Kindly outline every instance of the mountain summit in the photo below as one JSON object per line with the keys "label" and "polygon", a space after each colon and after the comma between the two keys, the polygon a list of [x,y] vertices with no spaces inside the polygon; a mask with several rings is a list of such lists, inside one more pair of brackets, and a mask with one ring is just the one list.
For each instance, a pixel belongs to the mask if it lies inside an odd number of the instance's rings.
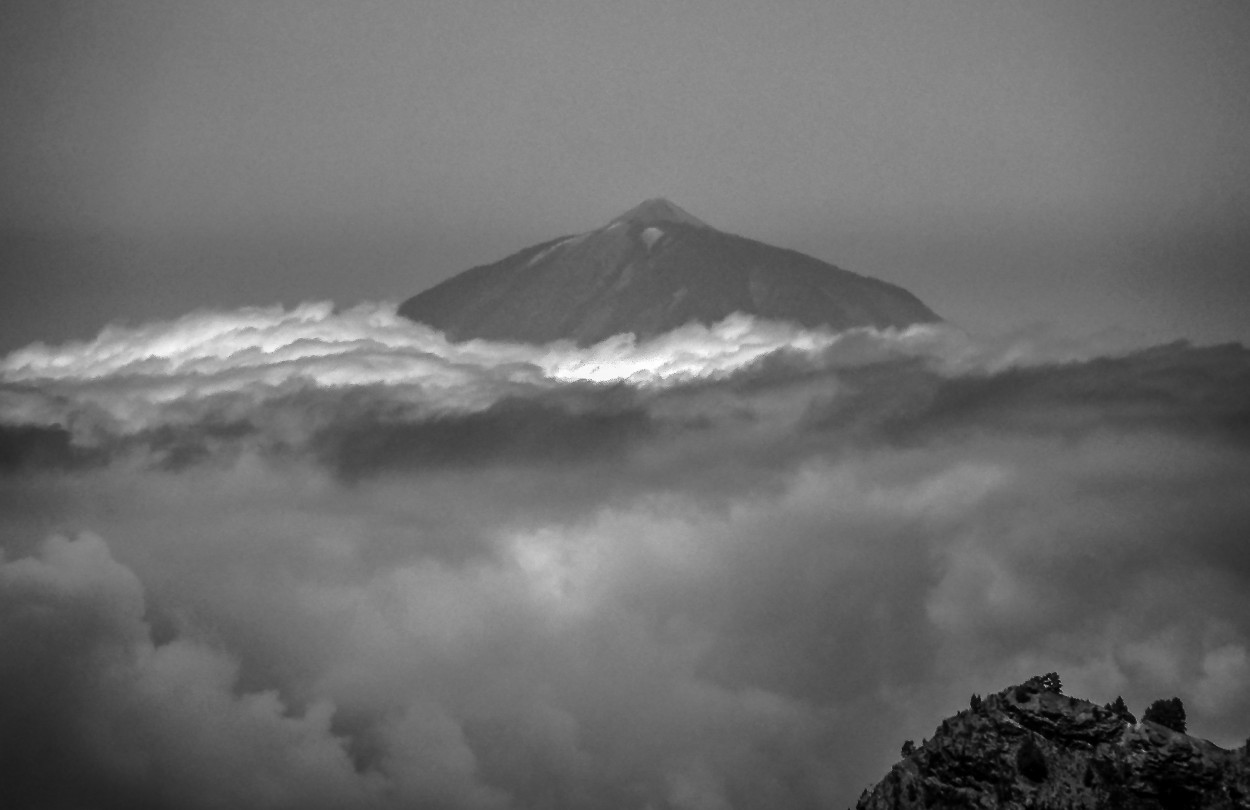
{"label": "mountain summit", "polygon": [[804,254],[719,231],[664,198],[653,198],[640,204],[595,230],[534,245],[496,262],[467,270],[403,302],[399,314],[442,330],[454,341],[476,338],[543,343],[565,338],[585,346],[619,333],[631,332],[642,340],[694,321],[710,325],[736,312],[813,327],[824,326],[839,330],[862,326],[897,327],[940,320],[927,306],[901,287],[850,272]]}
{"label": "mountain summit", "polygon": [[651,198],[612,220],[609,225],[617,223],[639,223],[645,226],[658,225],[664,223],[682,223],[696,227],[709,228],[707,224],[665,198]]}

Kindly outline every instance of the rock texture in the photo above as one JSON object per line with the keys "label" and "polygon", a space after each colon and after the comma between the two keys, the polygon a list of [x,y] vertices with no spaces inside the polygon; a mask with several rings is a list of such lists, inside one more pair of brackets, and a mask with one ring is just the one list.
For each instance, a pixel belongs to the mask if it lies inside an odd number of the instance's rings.
{"label": "rock texture", "polygon": [[933,738],[914,748],[881,782],[861,796],[856,810],[893,810],[905,808],[1025,808],[1064,810],[1071,808],[1121,808],[1125,810],[1180,810],[1250,808],[1250,757],[1245,748],[1232,751],[1148,721],[1134,723],[1105,707],[1043,689],[1041,678],[971,702],[974,706],[944,721]]}
{"label": "rock texture", "polygon": [[665,199],[648,200],[596,230],[532,246],[494,263],[472,268],[403,302],[399,314],[442,330],[455,341],[476,338],[543,343],[566,338],[584,346],[627,331],[645,339],[691,322],[714,323],[735,312],[840,330],[859,326],[896,327],[941,320],[912,294],[895,285],[846,271],[809,256],[716,230]]}

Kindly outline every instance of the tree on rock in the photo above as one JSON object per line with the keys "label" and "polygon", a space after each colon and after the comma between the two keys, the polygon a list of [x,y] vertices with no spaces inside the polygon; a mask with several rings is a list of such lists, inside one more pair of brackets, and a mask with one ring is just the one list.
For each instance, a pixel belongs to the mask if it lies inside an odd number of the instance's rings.
{"label": "tree on rock", "polygon": [[1186,730],[1186,714],[1180,698],[1174,698],[1157,700],[1148,707],[1143,716],[1144,720],[1153,722],[1183,734]]}
{"label": "tree on rock", "polygon": [[1043,691],[1051,692],[1055,694],[1062,694],[1062,686],[1060,676],[1055,672],[1051,672],[1039,677],[1040,685]]}
{"label": "tree on rock", "polygon": [[1137,721],[1136,717],[1131,713],[1121,695],[1117,697],[1114,701],[1105,705],[1104,707],[1130,724],[1135,724]]}

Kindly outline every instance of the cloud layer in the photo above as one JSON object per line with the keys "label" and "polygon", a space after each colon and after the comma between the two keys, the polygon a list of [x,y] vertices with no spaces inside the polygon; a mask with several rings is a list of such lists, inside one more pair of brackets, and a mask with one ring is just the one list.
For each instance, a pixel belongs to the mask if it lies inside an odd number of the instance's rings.
{"label": "cloud layer", "polygon": [[1121,693],[1138,712],[1155,697],[1182,696],[1195,732],[1231,746],[1250,732],[1250,553],[1250,352],[1241,347],[1172,345],[1099,356],[1089,347],[1023,339],[987,345],[945,328],[830,334],[741,319],[683,330],[642,346],[620,339],[594,347],[451,344],[380,305],[342,312],[319,304],[191,315],[177,321],[108,330],[92,343],[26,348],[0,361],[0,650],[1,771],[31,803],[171,807],[750,808],[844,806],[890,765],[903,738],[921,738],[975,693],[1057,669],[1072,692],[1106,701]]}

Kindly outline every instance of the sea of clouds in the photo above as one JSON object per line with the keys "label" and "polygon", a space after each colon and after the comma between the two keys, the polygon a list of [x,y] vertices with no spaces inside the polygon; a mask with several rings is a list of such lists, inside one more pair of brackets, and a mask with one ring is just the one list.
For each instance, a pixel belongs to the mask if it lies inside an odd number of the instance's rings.
{"label": "sea of clouds", "polygon": [[1173,344],[1131,350],[1041,337],[978,341],[947,325],[835,334],[734,317],[711,327],[691,326],[642,344],[620,337],[596,346],[454,343],[378,304],[337,312],[328,303],[192,314],[173,321],[107,329],[91,342],[27,347],[0,359],[0,777],[19,806],[194,808],[755,808],[847,806],[896,759],[904,738],[922,739],[969,697],[1056,670],[1070,693],[1106,702],[1121,693],[1138,714],[1153,698],[1181,696],[1192,732],[1231,748],[1250,734],[1250,350]]}

